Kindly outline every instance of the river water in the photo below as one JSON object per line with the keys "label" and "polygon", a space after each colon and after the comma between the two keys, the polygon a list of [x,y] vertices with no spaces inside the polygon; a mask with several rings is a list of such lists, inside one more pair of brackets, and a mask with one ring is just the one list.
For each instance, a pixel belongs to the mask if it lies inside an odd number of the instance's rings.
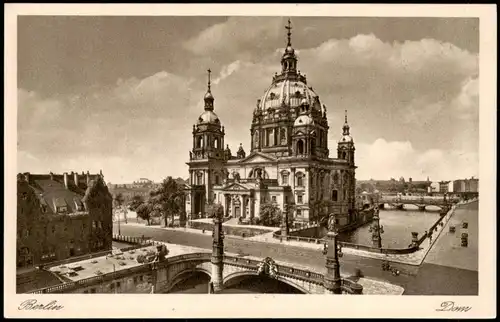
{"label": "river water", "polygon": [[[431,206],[424,211],[419,211],[417,207],[410,205],[405,205],[405,210],[397,210],[388,208],[379,211],[380,225],[384,227],[384,232],[381,236],[382,240],[382,246],[385,248],[406,248],[411,242],[411,232],[418,232],[420,237],[427,230],[439,219],[439,208]],[[372,246],[371,233],[368,231],[371,224],[367,224],[353,231],[346,233],[339,234],[339,239],[346,242],[370,246]]]}
{"label": "river water", "polygon": [[[290,286],[282,282],[266,277],[251,276],[238,283],[224,289],[220,294],[262,294],[266,293],[277,294],[303,294],[291,286]],[[182,282],[172,289],[169,293],[178,294],[208,294],[208,286],[210,279],[205,273],[195,273],[186,280]]]}

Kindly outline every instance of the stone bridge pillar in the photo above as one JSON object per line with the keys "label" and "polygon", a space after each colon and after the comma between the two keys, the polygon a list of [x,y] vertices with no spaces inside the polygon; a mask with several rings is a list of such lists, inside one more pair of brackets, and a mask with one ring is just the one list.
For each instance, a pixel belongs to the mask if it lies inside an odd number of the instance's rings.
{"label": "stone bridge pillar", "polygon": [[209,288],[213,293],[219,293],[223,288],[223,270],[224,262],[223,264],[224,254],[224,246],[223,239],[224,239],[222,227],[222,219],[223,211],[221,207],[217,208],[214,220],[214,225],[212,239],[213,237],[213,244],[211,261],[212,271],[212,276]]}
{"label": "stone bridge pillar", "polygon": [[373,247],[378,248],[382,248],[381,238],[381,234],[385,231],[383,231],[383,226],[380,226],[379,217],[379,211],[378,207],[375,207],[374,212],[373,218],[372,225],[369,230],[372,234],[372,239]]}
{"label": "stone bridge pillar", "polygon": [[339,255],[339,251],[337,243],[337,238],[338,234],[335,225],[335,215],[330,215],[328,226],[329,231],[327,234],[327,238],[329,243],[328,246],[326,261],[326,272],[324,276],[324,287],[326,293],[342,294],[342,291],[341,287],[342,283],[340,273]]}

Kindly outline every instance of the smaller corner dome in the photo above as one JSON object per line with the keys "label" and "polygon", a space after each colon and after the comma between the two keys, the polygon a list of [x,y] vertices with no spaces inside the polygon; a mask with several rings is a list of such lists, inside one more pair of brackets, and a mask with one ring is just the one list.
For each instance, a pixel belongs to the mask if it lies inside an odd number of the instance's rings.
{"label": "smaller corner dome", "polygon": [[349,135],[343,135],[340,140],[339,142],[341,143],[344,142],[353,142],[353,138]]}
{"label": "smaller corner dome", "polygon": [[297,118],[294,123],[294,126],[300,126],[313,125],[314,123],[313,119],[308,115],[302,115],[298,117]]}
{"label": "smaller corner dome", "polygon": [[206,123],[213,124],[220,124],[220,121],[217,115],[212,111],[206,111],[202,113],[198,119],[198,124],[208,124]]}

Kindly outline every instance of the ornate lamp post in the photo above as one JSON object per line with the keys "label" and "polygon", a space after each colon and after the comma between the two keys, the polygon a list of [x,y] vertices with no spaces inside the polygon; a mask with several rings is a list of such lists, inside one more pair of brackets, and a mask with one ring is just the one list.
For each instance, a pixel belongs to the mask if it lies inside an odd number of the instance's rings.
{"label": "ornate lamp post", "polygon": [[287,204],[285,204],[282,218],[281,227],[281,237],[286,238],[288,235],[289,231],[288,218],[290,206]]}
{"label": "ornate lamp post", "polygon": [[383,226],[380,226],[379,217],[379,210],[378,206],[376,206],[374,212],[373,220],[372,223],[372,227],[371,225],[368,231],[372,233],[372,237],[373,247],[380,248],[382,248],[381,238],[381,234],[385,233],[384,232]]}
{"label": "ornate lamp post", "polygon": [[336,226],[336,219],[334,214],[330,214],[328,221],[328,232],[326,237],[328,240],[328,246],[324,248],[324,253],[326,253],[326,273],[324,279],[324,285],[325,289],[334,294],[342,294],[342,290],[341,287],[342,283],[340,274],[340,270],[339,257],[343,257],[341,246],[337,242],[338,233]]}
{"label": "ornate lamp post", "polygon": [[222,220],[223,212],[222,207],[217,207],[215,212],[213,234],[212,233],[213,244],[211,261],[212,267],[212,279],[210,283],[210,287],[215,294],[221,291],[223,287],[223,269],[224,247],[224,234],[222,228]]}

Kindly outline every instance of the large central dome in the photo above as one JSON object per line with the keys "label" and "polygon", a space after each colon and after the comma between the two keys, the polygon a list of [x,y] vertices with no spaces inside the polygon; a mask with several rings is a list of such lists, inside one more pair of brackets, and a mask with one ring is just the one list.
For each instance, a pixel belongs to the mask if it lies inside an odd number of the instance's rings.
{"label": "large central dome", "polygon": [[263,111],[265,111],[270,108],[279,108],[284,104],[292,108],[300,107],[303,103],[303,99],[306,99],[309,104],[314,110],[322,111],[322,106],[320,102],[318,94],[315,93],[311,87],[308,87],[305,81],[305,77],[297,73],[295,74],[290,73],[283,75],[284,74],[275,77],[273,82],[259,101],[257,108]]}

